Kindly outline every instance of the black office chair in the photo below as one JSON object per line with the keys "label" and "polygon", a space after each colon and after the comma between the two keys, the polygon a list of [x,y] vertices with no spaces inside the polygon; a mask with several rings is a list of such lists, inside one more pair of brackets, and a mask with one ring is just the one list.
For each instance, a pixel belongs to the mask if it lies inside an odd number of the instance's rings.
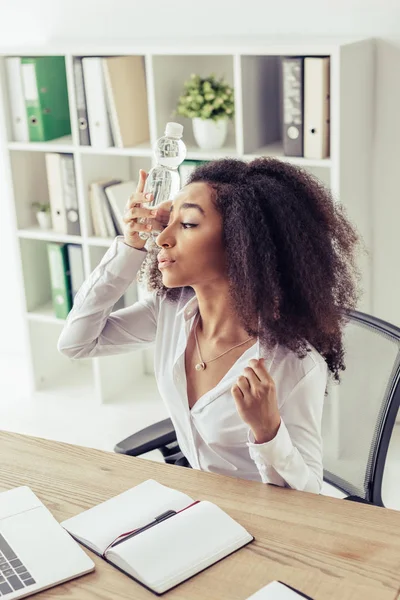
{"label": "black office chair", "polygon": [[[383,506],[381,491],[383,474],[388,448],[400,403],[400,329],[388,323],[364,313],[354,311],[349,314],[349,319],[344,331],[346,371],[342,372],[340,385],[331,383],[325,401],[322,428],[324,452],[324,481],[348,495],[347,499]],[[114,447],[116,452],[136,456],[158,449],[163,454],[165,462],[189,466],[177,443],[174,429],[170,419],[166,419],[124,439]]]}

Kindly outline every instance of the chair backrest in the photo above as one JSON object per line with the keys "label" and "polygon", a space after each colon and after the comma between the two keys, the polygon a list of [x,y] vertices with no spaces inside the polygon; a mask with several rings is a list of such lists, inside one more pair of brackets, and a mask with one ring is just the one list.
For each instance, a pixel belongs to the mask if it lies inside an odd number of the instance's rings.
{"label": "chair backrest", "polygon": [[324,479],[350,495],[355,495],[378,505],[383,505],[381,493],[383,473],[389,444],[400,403],[400,329],[372,316],[352,310],[344,330],[345,358],[346,370],[341,372],[341,384],[330,382],[324,408],[322,431],[324,451]]}

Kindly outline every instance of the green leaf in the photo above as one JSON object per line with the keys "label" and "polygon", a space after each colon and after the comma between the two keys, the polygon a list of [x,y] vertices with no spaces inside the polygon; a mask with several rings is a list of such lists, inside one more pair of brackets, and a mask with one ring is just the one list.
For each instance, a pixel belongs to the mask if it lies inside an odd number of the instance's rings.
{"label": "green leaf", "polygon": [[176,110],[176,114],[190,118],[199,117],[205,119],[212,119],[216,120],[223,117],[233,118],[234,112],[233,91],[231,87],[225,80],[223,76],[218,77],[215,73],[203,78],[193,72],[188,80],[183,83],[183,90],[178,99]]}

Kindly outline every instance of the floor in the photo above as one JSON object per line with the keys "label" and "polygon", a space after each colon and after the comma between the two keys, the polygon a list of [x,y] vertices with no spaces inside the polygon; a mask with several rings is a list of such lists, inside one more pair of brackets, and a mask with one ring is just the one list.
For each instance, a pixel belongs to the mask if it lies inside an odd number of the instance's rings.
{"label": "floor", "polygon": [[[157,393],[152,376],[144,378],[139,401],[97,405],[88,402],[81,398],[72,395],[64,397],[47,392],[40,392],[30,397],[23,384],[26,379],[15,357],[8,358],[0,355],[0,401],[1,429],[111,451],[116,443],[135,432],[167,416],[165,409]],[[396,425],[390,446],[383,481],[383,499],[386,506],[400,511],[400,479],[399,475],[400,457],[400,425]],[[159,451],[154,451],[145,456],[151,460],[162,460]],[[323,494],[342,496],[324,485]]]}

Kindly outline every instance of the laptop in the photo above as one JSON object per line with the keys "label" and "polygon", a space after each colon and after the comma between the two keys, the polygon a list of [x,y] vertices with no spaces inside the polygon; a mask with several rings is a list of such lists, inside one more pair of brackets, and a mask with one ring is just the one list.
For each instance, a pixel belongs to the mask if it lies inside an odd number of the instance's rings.
{"label": "laptop", "polygon": [[61,526],[29,487],[23,486],[0,493],[0,599],[12,600],[22,598],[92,571],[96,568],[94,563],[71,536]]}

